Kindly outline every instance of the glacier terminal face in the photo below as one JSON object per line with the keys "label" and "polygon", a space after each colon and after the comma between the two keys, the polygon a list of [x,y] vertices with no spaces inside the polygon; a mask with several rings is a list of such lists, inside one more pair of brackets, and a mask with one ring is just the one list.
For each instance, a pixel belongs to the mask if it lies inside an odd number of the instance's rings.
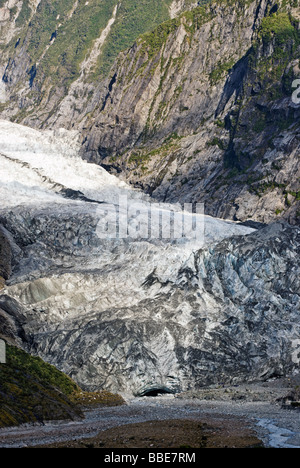
{"label": "glacier terminal face", "polygon": [[300,350],[299,318],[300,314],[299,228],[283,223],[276,223],[259,230],[232,222],[205,216],[203,208],[157,203],[96,165],[85,162],[79,156],[79,141],[77,133],[64,130],[38,131],[0,120],[0,215],[1,235],[10,246],[10,268],[12,272],[0,296],[0,311],[26,350],[38,355],[67,373],[84,388],[91,390],[107,389],[139,395],[174,392],[196,388],[205,385],[258,380],[299,370]]}

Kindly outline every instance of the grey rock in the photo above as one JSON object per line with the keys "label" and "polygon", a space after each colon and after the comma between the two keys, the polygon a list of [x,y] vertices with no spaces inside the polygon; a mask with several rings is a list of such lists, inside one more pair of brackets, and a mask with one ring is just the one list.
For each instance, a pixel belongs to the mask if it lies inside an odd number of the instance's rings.
{"label": "grey rock", "polygon": [[[241,221],[250,220],[265,223],[284,218],[293,224],[299,224],[299,132],[299,106],[292,101],[292,83],[298,76],[295,64],[299,55],[296,41],[293,49],[288,40],[284,46],[285,52],[281,62],[276,59],[276,39],[267,44],[257,37],[261,20],[268,13],[270,5],[264,1],[244,6],[207,8],[206,17],[195,22],[191,33],[184,15],[166,32],[167,38],[153,54],[147,39],[137,41],[135,45],[121,56],[113,69],[105,90],[96,92],[94,105],[102,101],[101,112],[90,110],[94,118],[83,119],[82,131],[85,138],[82,153],[84,158],[100,164],[112,173],[120,175],[134,185],[141,188],[158,200],[172,202],[204,202],[209,215]],[[265,73],[264,65],[268,61],[273,74]],[[295,35],[299,34],[295,25]]]}
{"label": "grey rock", "polygon": [[4,278],[6,280],[10,277],[11,271],[12,254],[10,245],[9,241],[4,233],[1,229],[1,226],[0,228],[0,277]]}

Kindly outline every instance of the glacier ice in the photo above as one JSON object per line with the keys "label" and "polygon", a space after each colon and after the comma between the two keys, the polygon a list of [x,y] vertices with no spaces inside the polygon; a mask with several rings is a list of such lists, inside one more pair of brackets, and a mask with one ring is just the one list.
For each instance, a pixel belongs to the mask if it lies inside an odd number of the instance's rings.
{"label": "glacier ice", "polygon": [[[284,225],[269,227],[263,233],[242,225],[192,212],[181,206],[157,203],[98,166],[84,161],[79,157],[80,139],[77,133],[64,130],[39,131],[6,121],[0,121],[0,223],[9,235],[13,253],[13,273],[0,297],[0,307],[12,316],[22,309],[23,346],[68,373],[83,387],[90,389],[104,388],[141,394],[149,388],[162,388],[177,391],[207,384],[260,378],[298,366],[290,358],[296,353],[291,344],[299,339],[299,303],[298,230]],[[184,215],[189,227],[183,236],[161,236],[162,232],[179,223]],[[193,237],[195,222],[203,229],[203,235]],[[157,236],[147,236],[152,221]],[[275,242],[279,235],[285,242],[279,245]]]}

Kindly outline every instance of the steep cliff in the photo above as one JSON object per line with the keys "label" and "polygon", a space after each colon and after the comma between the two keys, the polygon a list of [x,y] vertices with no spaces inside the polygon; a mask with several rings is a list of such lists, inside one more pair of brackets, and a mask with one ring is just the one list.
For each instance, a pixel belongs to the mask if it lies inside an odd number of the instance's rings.
{"label": "steep cliff", "polygon": [[10,275],[11,271],[11,248],[8,240],[4,233],[0,230],[0,290],[3,285],[3,281],[8,279]]}
{"label": "steep cliff", "polygon": [[86,136],[84,151],[86,157],[116,173],[123,173],[127,180],[147,191],[160,200],[168,201],[205,202],[207,213],[217,216],[240,220],[251,219],[266,223],[283,216],[293,223],[299,223],[299,103],[292,101],[294,80],[299,77],[299,3],[279,8],[279,3],[261,1],[257,2],[218,2],[197,8],[159,26],[156,30],[141,37],[129,51],[120,56],[111,73],[111,80],[106,91],[95,94],[98,105],[94,104],[81,125]]}
{"label": "steep cliff", "polygon": [[73,124],[72,112],[90,100],[95,84],[106,76],[119,52],[129,47],[139,35],[171,17],[175,16],[184,8],[191,8],[198,3],[192,0],[121,0],[54,0],[0,0],[0,44],[1,48],[0,71],[2,75],[0,90],[0,97],[2,116],[18,122],[26,122],[36,127],[46,125],[50,116],[60,112],[58,107],[63,99],[68,96],[67,104],[68,112],[62,112],[65,118],[64,126]]}

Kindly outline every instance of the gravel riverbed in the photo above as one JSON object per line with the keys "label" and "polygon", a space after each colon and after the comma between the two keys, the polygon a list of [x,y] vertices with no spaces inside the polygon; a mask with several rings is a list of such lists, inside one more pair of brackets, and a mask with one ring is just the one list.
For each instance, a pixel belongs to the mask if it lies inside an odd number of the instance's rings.
{"label": "gravel riverbed", "polygon": [[178,395],[163,395],[155,397],[134,398],[124,395],[127,404],[119,407],[105,407],[86,410],[84,420],[73,421],[49,422],[42,425],[28,425],[0,430],[0,448],[18,448],[59,443],[96,437],[99,433],[112,428],[122,428],[122,426],[150,421],[190,420],[203,421],[214,423],[228,420],[239,421],[254,432],[266,447],[287,448],[300,448],[300,410],[284,408],[278,399],[286,395],[292,387],[285,381],[285,385],[273,383],[261,386],[252,385],[218,389],[206,389],[196,392]]}

